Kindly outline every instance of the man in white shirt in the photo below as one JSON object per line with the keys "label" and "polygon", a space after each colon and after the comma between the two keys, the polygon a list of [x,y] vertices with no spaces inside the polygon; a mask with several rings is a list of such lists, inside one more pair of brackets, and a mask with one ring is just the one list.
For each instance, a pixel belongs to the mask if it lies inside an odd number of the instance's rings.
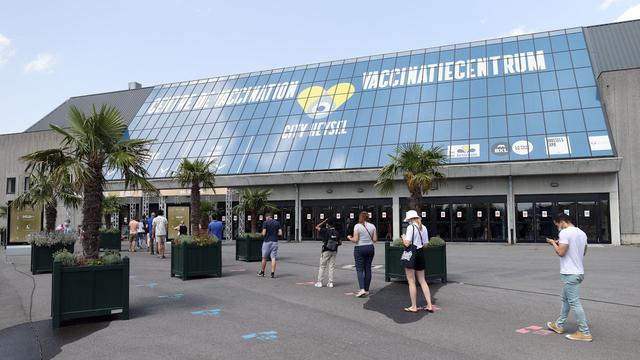
{"label": "man in white shirt", "polygon": [[561,334],[564,332],[564,325],[571,309],[573,309],[578,325],[578,331],[572,334],[566,335],[566,339],[591,342],[593,340],[587,324],[587,319],[579,297],[579,289],[584,277],[583,257],[586,255],[587,247],[587,236],[583,231],[573,225],[569,216],[564,213],[558,213],[554,218],[554,222],[560,232],[559,235],[559,240],[547,239],[547,242],[552,245],[556,253],[560,258],[560,269],[561,279],[563,283],[562,298],[562,307],[560,317],[554,322],[548,322],[546,327],[555,332]]}
{"label": "man in white shirt", "polygon": [[163,259],[165,259],[165,248],[167,237],[167,231],[168,221],[164,215],[163,211],[159,210],[156,217],[153,220],[153,232],[155,239],[157,243],[158,256]]}

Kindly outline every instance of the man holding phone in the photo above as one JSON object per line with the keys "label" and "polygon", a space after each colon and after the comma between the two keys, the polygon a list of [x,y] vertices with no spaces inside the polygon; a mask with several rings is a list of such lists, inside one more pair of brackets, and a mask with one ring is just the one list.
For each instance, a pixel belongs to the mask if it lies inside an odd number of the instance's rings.
{"label": "man holding phone", "polygon": [[591,342],[593,340],[588,327],[585,313],[580,301],[579,294],[579,289],[584,277],[583,257],[586,255],[587,247],[587,236],[583,231],[573,225],[570,217],[564,213],[560,213],[554,216],[554,223],[557,227],[559,231],[559,239],[557,240],[547,238],[547,242],[554,248],[555,252],[560,258],[560,269],[561,279],[563,283],[562,298],[562,307],[560,317],[554,322],[548,322],[547,327],[551,330],[559,334],[563,333],[566,320],[571,309],[574,311],[578,325],[578,331],[572,334],[565,335],[570,340]]}

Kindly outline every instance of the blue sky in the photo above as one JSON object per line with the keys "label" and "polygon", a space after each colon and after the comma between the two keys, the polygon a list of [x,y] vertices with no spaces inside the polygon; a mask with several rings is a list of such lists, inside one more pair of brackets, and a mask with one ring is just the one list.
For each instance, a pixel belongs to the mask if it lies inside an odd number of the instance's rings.
{"label": "blue sky", "polygon": [[422,1],[326,1],[316,2],[288,1],[245,1],[239,0],[220,2],[197,0],[114,1],[92,2],[59,0],[55,1],[5,1],[0,10],[0,133],[20,132],[37,121],[69,97],[125,89],[130,80],[150,85],[390,52],[407,50],[526,33],[640,18],[640,0],[537,1],[468,1],[446,2]]}

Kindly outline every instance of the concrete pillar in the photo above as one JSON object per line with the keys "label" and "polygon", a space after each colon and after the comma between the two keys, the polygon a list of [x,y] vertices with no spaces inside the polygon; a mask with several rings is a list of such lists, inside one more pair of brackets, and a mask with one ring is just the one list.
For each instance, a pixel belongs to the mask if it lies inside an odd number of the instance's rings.
{"label": "concrete pillar", "polygon": [[[620,215],[620,208],[619,193],[617,189],[609,193],[610,224],[611,226],[611,241],[612,245],[617,246],[621,246],[621,238]],[[618,175],[616,173],[616,181]]]}
{"label": "concrete pillar", "polygon": [[395,195],[392,198],[392,209],[393,213],[392,217],[393,225],[392,223],[393,230],[393,234],[392,239],[396,239],[400,238],[401,222],[402,215],[400,211],[400,201],[399,196]]}
{"label": "concrete pillar", "polygon": [[508,181],[507,207],[507,240],[508,244],[516,244],[515,234],[516,222],[516,216],[517,218],[515,200],[513,185],[513,180],[511,176],[509,176]]}
{"label": "concrete pillar", "polygon": [[294,184],[296,190],[295,199],[295,241],[301,242],[301,224],[302,210],[300,196],[300,185],[296,184]]}

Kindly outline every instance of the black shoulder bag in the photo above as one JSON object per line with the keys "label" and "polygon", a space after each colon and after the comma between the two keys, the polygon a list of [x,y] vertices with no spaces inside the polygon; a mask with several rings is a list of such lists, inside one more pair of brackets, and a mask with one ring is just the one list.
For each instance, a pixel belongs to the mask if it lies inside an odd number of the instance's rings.
{"label": "black shoulder bag", "polygon": [[401,264],[406,268],[412,269],[415,265],[415,259],[417,252],[417,246],[413,243],[413,239],[415,236],[415,232],[417,231],[419,235],[421,240],[421,244],[424,245],[423,239],[420,230],[417,226],[413,225],[414,231],[412,235],[411,244],[405,248],[402,254],[401,259]]}

